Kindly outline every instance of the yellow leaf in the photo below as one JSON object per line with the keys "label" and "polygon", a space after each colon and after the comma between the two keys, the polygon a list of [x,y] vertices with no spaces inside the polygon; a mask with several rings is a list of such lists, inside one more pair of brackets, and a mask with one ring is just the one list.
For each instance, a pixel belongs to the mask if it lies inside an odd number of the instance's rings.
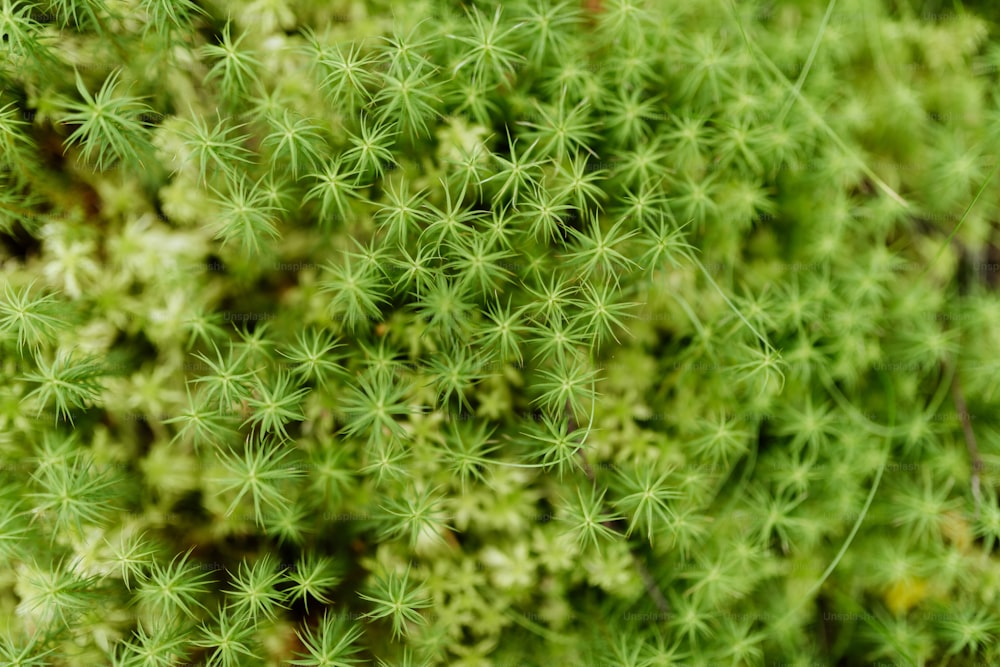
{"label": "yellow leaf", "polygon": [[889,587],[884,596],[885,601],[892,613],[898,616],[907,612],[927,597],[927,582],[922,579],[909,577],[898,581]]}

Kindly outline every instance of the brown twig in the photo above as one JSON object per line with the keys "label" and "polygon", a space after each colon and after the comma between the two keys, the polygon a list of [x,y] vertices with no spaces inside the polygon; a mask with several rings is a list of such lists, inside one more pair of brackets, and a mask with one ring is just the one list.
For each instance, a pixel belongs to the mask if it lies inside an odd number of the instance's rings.
{"label": "brown twig", "polygon": [[962,426],[972,465],[971,483],[973,496],[975,501],[975,519],[979,518],[981,502],[980,477],[984,465],[977,444],[966,402],[961,387],[957,371],[952,382],[952,392],[954,401]]}
{"label": "brown twig", "polygon": [[644,583],[647,593],[656,605],[662,615],[668,618],[671,614],[670,605],[650,572],[641,558],[633,552],[632,554],[634,563]]}
{"label": "brown twig", "polygon": [[[644,562],[639,555],[630,549],[633,562],[642,580],[648,594],[662,615],[668,616],[672,613],[669,603]],[[592,484],[596,485],[596,475],[582,448],[576,450],[581,460],[583,471]],[[577,426],[568,403],[566,409],[569,414],[569,432],[575,431]],[[615,521],[605,521],[602,525],[621,534],[621,532],[615,525]],[[604,510],[609,509],[605,503]]]}

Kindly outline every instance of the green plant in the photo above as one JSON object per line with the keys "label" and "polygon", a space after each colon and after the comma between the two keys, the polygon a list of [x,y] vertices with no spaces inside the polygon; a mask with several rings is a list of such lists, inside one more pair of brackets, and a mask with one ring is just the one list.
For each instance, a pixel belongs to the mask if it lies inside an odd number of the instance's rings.
{"label": "green plant", "polygon": [[78,144],[82,146],[82,157],[88,161],[93,159],[98,170],[102,171],[119,161],[129,168],[144,168],[143,157],[151,152],[151,147],[146,138],[146,131],[140,120],[140,115],[153,111],[137,98],[117,95],[115,89],[119,80],[120,69],[111,74],[104,82],[96,95],[91,95],[77,72],[76,87],[84,103],[72,101],[66,103],[62,123],[77,126],[66,140],[66,144]]}
{"label": "green plant", "polygon": [[997,13],[988,3],[887,0],[737,2],[662,0],[415,2],[0,0],[0,661],[15,665],[532,665],[995,664],[1000,658],[997,378],[1000,320],[997,292]]}

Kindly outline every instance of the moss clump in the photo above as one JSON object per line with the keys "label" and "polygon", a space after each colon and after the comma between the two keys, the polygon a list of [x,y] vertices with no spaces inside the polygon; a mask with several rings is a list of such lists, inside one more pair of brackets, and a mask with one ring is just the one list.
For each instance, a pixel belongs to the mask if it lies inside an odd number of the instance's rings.
{"label": "moss clump", "polygon": [[996,424],[998,331],[996,216],[998,126],[995,10],[985,6],[904,1],[780,2],[647,1],[371,2],[132,0],[0,1],[0,376],[0,656],[6,665],[529,665],[996,664],[1000,431]]}

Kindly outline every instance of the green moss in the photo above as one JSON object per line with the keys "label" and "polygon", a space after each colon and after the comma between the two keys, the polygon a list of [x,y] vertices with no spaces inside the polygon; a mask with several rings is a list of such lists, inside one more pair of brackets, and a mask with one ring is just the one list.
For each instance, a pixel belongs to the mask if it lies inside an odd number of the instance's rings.
{"label": "green moss", "polygon": [[998,661],[1000,427],[996,423],[1000,304],[997,298],[997,18],[993,6],[908,0],[740,3],[676,0],[386,2],[107,0],[0,1],[0,563],[0,663],[16,665],[537,665],[992,664]]}

